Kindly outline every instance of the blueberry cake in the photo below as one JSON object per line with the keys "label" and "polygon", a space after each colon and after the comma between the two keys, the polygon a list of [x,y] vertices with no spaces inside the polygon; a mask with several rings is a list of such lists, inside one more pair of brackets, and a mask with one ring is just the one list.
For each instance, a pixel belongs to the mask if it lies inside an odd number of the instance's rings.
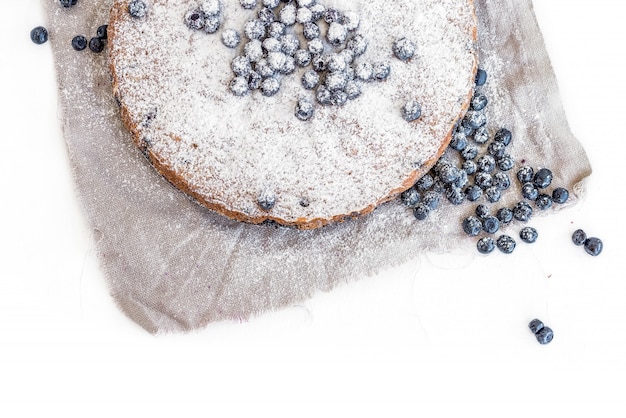
{"label": "blueberry cake", "polygon": [[108,28],[109,59],[114,92],[123,120],[138,147],[162,176],[201,204],[230,218],[253,223],[268,221],[309,229],[365,214],[411,187],[435,162],[448,145],[455,123],[464,115],[473,96],[477,69],[476,20],[473,0],[115,0]]}

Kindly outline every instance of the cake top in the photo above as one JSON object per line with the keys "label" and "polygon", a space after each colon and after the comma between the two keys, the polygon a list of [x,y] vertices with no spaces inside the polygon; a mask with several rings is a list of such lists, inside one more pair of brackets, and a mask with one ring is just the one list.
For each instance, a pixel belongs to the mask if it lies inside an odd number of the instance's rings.
{"label": "cake top", "polygon": [[366,213],[411,186],[434,163],[448,143],[453,126],[466,109],[473,90],[476,65],[476,20],[472,0],[326,1],[303,0],[292,2],[233,0],[117,0],[113,6],[109,28],[109,52],[115,92],[125,124],[157,170],[171,182],[203,204],[233,218],[258,223],[270,219],[283,224],[311,228],[358,214]]}

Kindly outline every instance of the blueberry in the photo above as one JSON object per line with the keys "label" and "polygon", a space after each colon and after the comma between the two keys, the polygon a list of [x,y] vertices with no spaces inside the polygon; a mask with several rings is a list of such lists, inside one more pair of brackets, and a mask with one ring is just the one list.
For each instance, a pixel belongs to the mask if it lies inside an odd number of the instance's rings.
{"label": "blueberry", "polygon": [[514,161],[512,157],[508,154],[504,154],[503,156],[496,160],[497,167],[502,171],[508,171],[512,169],[514,165]]}
{"label": "blueberry", "polygon": [[324,81],[325,86],[332,92],[339,91],[344,89],[347,83],[348,79],[345,73],[338,72],[336,73],[328,73]]}
{"label": "blueberry", "polygon": [[524,202],[518,202],[513,209],[513,217],[517,220],[523,222],[527,222],[532,216],[533,212],[532,208],[528,203]]}
{"label": "blueberry", "polygon": [[337,9],[333,8],[327,8],[323,15],[323,18],[326,23],[330,24],[334,22],[338,22],[343,19],[342,18],[342,14]]}
{"label": "blueberry", "polygon": [[317,102],[323,105],[331,105],[332,103],[332,94],[326,87],[322,85],[317,88],[316,93],[316,98]]}
{"label": "blueberry", "polygon": [[311,62],[312,57],[309,51],[304,49],[299,49],[295,52],[294,57],[295,61],[297,65],[301,67],[305,67],[309,65]]}
{"label": "blueberry", "polygon": [[430,207],[428,206],[424,203],[420,203],[414,208],[413,213],[416,219],[420,220],[424,220],[427,219],[430,213]]}
{"label": "blueberry", "polygon": [[421,107],[420,103],[416,100],[409,100],[402,108],[402,117],[408,122],[416,120],[420,118],[421,114]]}
{"label": "blueberry", "polygon": [[263,0],[262,4],[266,7],[272,9],[278,7],[279,3],[280,5],[280,0]]}
{"label": "blueberry", "polygon": [[251,40],[256,39],[261,40],[264,36],[266,31],[265,26],[261,20],[257,19],[247,21],[244,25],[244,32],[247,37]]}
{"label": "blueberry", "polygon": [[507,235],[502,235],[497,239],[496,244],[499,250],[506,254],[509,254],[513,252],[516,246],[516,244],[515,240],[511,237]]}
{"label": "blueberry", "polygon": [[441,198],[441,194],[436,192],[437,191],[430,190],[426,192],[425,192],[422,197],[422,203],[430,209],[432,210],[436,210],[440,206]]}
{"label": "blueberry", "polygon": [[481,220],[473,216],[469,216],[462,221],[462,227],[464,232],[470,236],[475,236],[479,235],[483,228]]}
{"label": "blueberry", "polygon": [[478,153],[478,148],[475,144],[471,143],[468,143],[461,151],[461,157],[465,160],[472,160],[477,157]]}
{"label": "blueberry", "polygon": [[219,15],[213,16],[209,16],[205,15],[205,21],[203,29],[205,33],[212,34],[217,32],[221,25],[221,16]]}
{"label": "blueberry", "polygon": [[487,78],[487,73],[486,71],[482,69],[478,69],[476,74],[475,81],[476,86],[482,86],[486,84]]}
{"label": "blueberry", "polygon": [[87,48],[87,40],[84,36],[80,35],[77,35],[72,39],[71,44],[73,48],[77,51],[81,51]]}
{"label": "blueberry", "polygon": [[545,326],[539,330],[535,335],[538,342],[543,345],[550,343],[553,339],[554,334],[551,328]]}
{"label": "blueberry", "polygon": [[572,236],[572,240],[574,244],[579,246],[584,244],[587,239],[587,235],[586,234],[582,229],[579,229],[574,232]]}
{"label": "blueberry", "polygon": [[466,160],[468,161],[464,161],[462,165],[462,169],[469,175],[475,174],[477,170],[477,165],[474,161],[470,160]]}
{"label": "blueberry", "polygon": [[244,77],[248,75],[252,69],[250,61],[247,56],[236,56],[231,62],[231,69],[235,75]]}
{"label": "blueberry", "polygon": [[492,141],[488,146],[488,153],[496,159],[500,159],[501,158],[505,155],[506,147],[503,142],[496,141]]}
{"label": "blueberry", "polygon": [[305,99],[300,99],[297,104],[296,108],[295,115],[298,119],[302,121],[306,121],[310,120],[313,116],[314,112],[314,106],[309,100]]}
{"label": "blueberry", "polygon": [[489,187],[484,190],[484,194],[488,202],[493,203],[494,203],[498,202],[501,198],[501,189],[498,187],[494,185],[494,186]]}
{"label": "blueberry", "polygon": [[62,6],[66,8],[72,7],[73,6],[77,4],[77,0],[59,0],[61,5]]}
{"label": "blueberry", "polygon": [[[314,4],[309,7],[312,13],[312,20],[314,21],[318,21],[323,18],[326,8],[325,6],[319,3],[315,3],[317,4]],[[293,0],[282,0],[287,3]]]}
{"label": "blueberry", "polygon": [[387,79],[389,77],[391,70],[390,64],[387,62],[379,62],[373,65],[373,76],[376,80],[383,81]]}
{"label": "blueberry", "polygon": [[104,41],[101,39],[97,37],[92,37],[89,41],[88,45],[90,50],[95,53],[99,53],[103,51],[104,49]]}
{"label": "blueberry", "polygon": [[500,226],[499,219],[498,221],[497,217],[490,215],[486,215],[482,220],[483,225],[483,229],[486,233],[490,234],[494,234],[499,230]]}
{"label": "blueberry", "polygon": [[532,167],[528,166],[522,166],[517,172],[517,177],[518,181],[522,184],[530,182],[532,182],[534,177],[534,170]]}
{"label": "blueberry", "polygon": [[251,40],[245,44],[244,49],[244,55],[252,62],[258,62],[264,55],[262,47],[262,42],[259,40]]}
{"label": "blueberry", "polygon": [[236,48],[239,44],[241,41],[241,37],[239,33],[234,29],[227,29],[222,32],[222,36],[221,38],[224,45],[229,48]]}
{"label": "blueberry", "polygon": [[464,202],[465,196],[465,195],[462,189],[458,187],[451,185],[447,187],[446,194],[448,201],[454,205],[459,205]]}
{"label": "blueberry", "polygon": [[291,74],[295,71],[296,67],[295,59],[294,58],[289,56],[285,56],[282,67],[278,70],[281,74]]}
{"label": "blueberry", "polygon": [[402,37],[394,41],[392,49],[395,56],[399,59],[403,61],[408,61],[414,56],[416,48],[414,43],[410,40],[405,37]]}
{"label": "blueberry", "polygon": [[561,204],[565,203],[568,199],[569,197],[569,193],[567,189],[560,187],[553,189],[552,195],[552,199],[554,203]]}
{"label": "blueberry", "polygon": [[465,118],[469,124],[470,127],[475,130],[485,126],[487,122],[487,118],[485,112],[475,111],[471,111],[467,113]]}
{"label": "blueberry", "polygon": [[250,72],[247,77],[248,85],[249,90],[255,90],[260,88],[263,78],[258,72],[254,71],[250,71]]}
{"label": "blueberry", "polygon": [[285,26],[284,24],[280,22],[274,21],[269,26],[267,30],[267,34],[269,37],[278,38],[285,34]]}
{"label": "blueberry", "polygon": [[274,13],[272,9],[268,7],[263,7],[258,11],[257,16],[260,21],[266,26],[268,26],[276,20]]}
{"label": "blueberry", "polygon": [[200,3],[200,8],[205,15],[206,16],[216,16],[221,14],[222,8],[221,0],[202,0]]}
{"label": "blueberry", "polygon": [[267,59],[265,58],[261,58],[255,65],[255,70],[261,77],[265,79],[266,78],[272,77],[275,75],[276,71],[269,63]]}
{"label": "blueberry", "polygon": [[470,109],[477,111],[483,110],[487,105],[488,104],[488,100],[486,96],[482,93],[476,92],[472,98],[470,105]]}
{"label": "blueberry", "polygon": [[482,144],[486,143],[489,139],[489,134],[488,129],[484,126],[477,129],[473,132],[473,138],[476,143],[481,144]]}
{"label": "blueberry", "polygon": [[457,151],[462,151],[467,147],[468,143],[466,135],[462,132],[455,132],[452,136],[449,145],[450,148]]}
{"label": "blueberry", "polygon": [[42,44],[48,41],[48,33],[47,29],[41,26],[37,27],[33,28],[30,33],[30,39],[36,44]]}
{"label": "blueberry", "polygon": [[434,182],[434,179],[432,175],[428,173],[427,173],[421,177],[415,184],[416,188],[420,191],[424,191],[429,189],[433,186]]}
{"label": "blueberry", "polygon": [[316,23],[312,22],[308,22],[303,25],[303,35],[305,39],[309,40],[320,37],[320,31],[319,27]]}
{"label": "blueberry", "polygon": [[546,168],[542,168],[534,174],[533,183],[537,188],[542,189],[547,188],[551,183],[553,178],[553,174],[550,170]]}
{"label": "blueberry", "polygon": [[284,53],[280,52],[272,51],[273,52],[268,52],[267,57],[267,61],[269,66],[275,71],[280,71],[285,65],[287,57]]}
{"label": "blueberry", "polygon": [[356,98],[361,95],[361,84],[353,80],[349,80],[346,84],[346,86],[344,90],[347,95],[348,100],[352,100]]}
{"label": "blueberry", "polygon": [[291,26],[296,23],[297,13],[297,9],[295,5],[291,4],[287,4],[280,10],[279,15],[279,21],[287,26]]}
{"label": "blueberry", "polygon": [[355,58],[365,53],[368,46],[368,42],[364,36],[360,34],[355,35],[355,36],[348,40],[347,45],[348,49],[354,52]]}
{"label": "blueberry", "polygon": [[453,185],[459,188],[463,188],[467,185],[469,181],[467,173],[463,170],[458,170],[459,175],[457,179],[453,182]]}
{"label": "blueberry", "polygon": [[505,207],[501,208],[497,211],[496,216],[502,225],[503,224],[509,224],[513,219],[513,211],[508,208]]}
{"label": "blueberry", "polygon": [[503,191],[509,188],[511,184],[511,181],[509,177],[506,173],[502,172],[499,172],[493,175],[493,185],[499,189],[499,190]]}
{"label": "blueberry", "polygon": [[446,184],[454,182],[459,176],[459,169],[451,164],[445,163],[439,168],[438,173],[439,179]]}
{"label": "blueberry", "polygon": [[474,183],[478,186],[485,190],[493,185],[493,178],[491,174],[481,171],[480,171],[475,174],[474,179]]}
{"label": "blueberry", "polygon": [[355,68],[354,67],[355,78],[362,81],[370,81],[373,77],[374,73],[374,69],[372,64],[367,62],[362,62],[357,64]]}
{"label": "blueberry", "polygon": [[587,238],[584,243],[584,248],[586,252],[590,255],[594,256],[598,256],[602,251],[603,247],[603,243],[602,242],[599,238],[591,237],[592,238]]}
{"label": "blueberry", "polygon": [[418,191],[415,187],[412,187],[401,193],[400,198],[403,203],[407,206],[410,207],[414,207],[420,202],[421,198],[421,197]]}
{"label": "blueberry", "polygon": [[205,20],[204,15],[202,11],[198,9],[192,9],[187,12],[184,17],[184,21],[189,28],[195,30],[199,30],[203,29],[205,24]]}
{"label": "blueberry", "polygon": [[539,194],[535,202],[536,206],[541,210],[545,210],[550,208],[552,205],[552,201],[553,203],[551,196],[547,194],[543,193]]}
{"label": "blueberry", "polygon": [[108,25],[105,24],[98,27],[96,31],[96,36],[102,39],[107,39],[108,37]]}
{"label": "blueberry", "polygon": [[128,11],[130,15],[134,18],[142,18],[146,16],[147,11],[147,7],[145,3],[143,1],[139,0],[133,0],[129,3],[128,7]]}
{"label": "blueberry", "polygon": [[538,319],[533,319],[528,325],[528,326],[530,330],[533,334],[537,334],[544,326],[543,322]]}
{"label": "blueberry", "polygon": [[490,237],[481,237],[477,242],[477,249],[479,253],[484,254],[488,254],[492,252],[495,248],[495,244],[493,239]]}
{"label": "blueberry", "polygon": [[478,170],[486,173],[490,173],[494,170],[496,166],[496,162],[494,157],[490,155],[482,155],[482,156],[478,158],[477,162]]}
{"label": "blueberry", "polygon": [[269,77],[262,81],[260,89],[263,95],[269,97],[275,95],[279,91],[280,87],[280,83],[278,79],[274,77]]}
{"label": "blueberry", "polygon": [[503,143],[505,146],[509,145],[512,139],[512,132],[505,128],[500,128],[496,133],[494,137],[494,141]]}
{"label": "blueberry", "polygon": [[252,9],[256,7],[257,5],[257,0],[240,0],[240,4],[242,8],[247,9]]}
{"label": "blueberry", "polygon": [[231,81],[229,86],[230,90],[234,95],[238,96],[242,96],[246,95],[249,91],[249,86],[247,78],[241,76],[237,76]]}
{"label": "blueberry", "polygon": [[490,213],[489,208],[485,205],[480,204],[476,206],[475,210],[476,216],[480,219],[485,219],[488,215],[489,217]]}
{"label": "blueberry", "polygon": [[523,184],[521,191],[523,197],[528,200],[535,201],[539,195],[539,192],[532,182],[528,182]]}
{"label": "blueberry", "polygon": [[313,14],[311,10],[307,7],[300,7],[297,9],[296,20],[297,22],[303,25],[307,23],[311,23],[312,22]]}
{"label": "blueberry", "polygon": [[337,47],[345,43],[347,38],[348,32],[346,27],[342,24],[338,22],[332,22],[329,26],[326,33],[326,38],[329,44],[335,47]]}
{"label": "blueberry", "polygon": [[265,211],[269,211],[274,207],[276,202],[276,198],[274,194],[270,192],[266,191],[258,195],[257,202],[260,208]]}
{"label": "blueberry", "polygon": [[520,231],[519,235],[521,240],[526,243],[534,243],[538,237],[538,233],[536,229],[528,226],[524,227]]}
{"label": "blueberry", "polygon": [[308,51],[313,55],[319,55],[323,53],[324,51],[324,46],[323,41],[319,38],[315,38],[309,41],[308,40],[307,47]]}

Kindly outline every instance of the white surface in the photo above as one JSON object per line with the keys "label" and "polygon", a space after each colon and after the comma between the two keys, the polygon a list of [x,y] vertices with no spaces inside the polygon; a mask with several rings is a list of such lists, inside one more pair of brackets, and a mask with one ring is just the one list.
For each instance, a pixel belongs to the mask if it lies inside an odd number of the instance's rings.
{"label": "white surface", "polygon": [[[585,146],[594,169],[587,200],[572,210],[534,223],[541,236],[535,246],[519,246],[512,256],[453,255],[425,257],[374,277],[365,278],[291,308],[242,323],[218,323],[192,335],[151,336],[127,319],[115,306],[102,278],[87,225],[76,200],[57,114],[55,78],[49,46],[30,43],[29,30],[44,21],[39,0],[24,0],[5,5],[0,16],[0,78],[3,84],[0,118],[3,128],[0,184],[3,192],[0,279],[0,416],[14,417],[64,414],[68,416],[164,416],[237,416],[252,412],[270,411],[273,416],[450,416],[459,414],[489,416],[581,416],[616,417],[626,414],[623,379],[626,368],[626,315],[625,232],[622,203],[615,200],[623,173],[623,114],[626,85],[623,41],[626,37],[625,4],[616,0],[537,0],[535,7],[560,85],[564,104],[573,132]],[[603,239],[606,250],[594,259],[569,242],[571,231],[579,227]],[[525,325],[536,316],[555,330],[554,342],[540,347]]]}

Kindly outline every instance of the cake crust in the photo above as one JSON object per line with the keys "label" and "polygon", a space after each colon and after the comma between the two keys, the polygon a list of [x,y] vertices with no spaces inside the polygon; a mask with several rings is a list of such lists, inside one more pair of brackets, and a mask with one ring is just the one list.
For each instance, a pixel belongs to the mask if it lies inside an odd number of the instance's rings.
{"label": "cake crust", "polygon": [[[114,92],[120,106],[120,114],[136,145],[160,174],[177,188],[208,208],[235,220],[257,224],[270,221],[303,229],[311,229],[365,215],[410,187],[431,168],[448,146],[455,124],[467,110],[472,96],[477,65],[476,47],[477,31],[473,0],[409,0],[397,3],[401,10],[385,15],[386,2],[376,0],[367,4],[356,1],[341,2],[342,7],[355,9],[364,17],[378,11],[390,29],[372,28],[364,18],[360,29],[371,36],[369,60],[385,59],[392,64],[392,76],[381,86],[367,83],[362,96],[340,108],[316,106],[316,113],[312,121],[300,121],[284,110],[292,108],[296,99],[306,93],[299,84],[299,75],[293,75],[276,96],[267,98],[255,93],[237,98],[228,91],[228,57],[234,57],[242,48],[230,50],[222,45],[218,34],[195,33],[183,24],[183,13],[198,2],[193,0],[149,0],[147,16],[139,20],[128,15],[128,0],[116,0],[111,10],[109,26],[109,56]],[[398,61],[391,54],[391,42],[405,32],[419,40],[435,40],[446,32],[453,32],[446,40],[455,44],[425,45],[417,41],[417,56],[409,62]],[[423,117],[411,123],[401,119],[399,100],[416,97],[424,109]],[[240,8],[238,0],[223,1],[226,27],[255,17]],[[276,199],[276,205],[268,210],[258,207],[258,195],[268,190]],[[410,11],[417,13],[425,7],[431,9],[403,24],[393,20]],[[378,115],[371,102],[380,99],[381,127],[371,121],[372,115]],[[214,65],[206,58],[214,50],[221,63]],[[435,15],[447,21],[427,24]],[[262,113],[267,107],[265,122],[252,112]]]}

